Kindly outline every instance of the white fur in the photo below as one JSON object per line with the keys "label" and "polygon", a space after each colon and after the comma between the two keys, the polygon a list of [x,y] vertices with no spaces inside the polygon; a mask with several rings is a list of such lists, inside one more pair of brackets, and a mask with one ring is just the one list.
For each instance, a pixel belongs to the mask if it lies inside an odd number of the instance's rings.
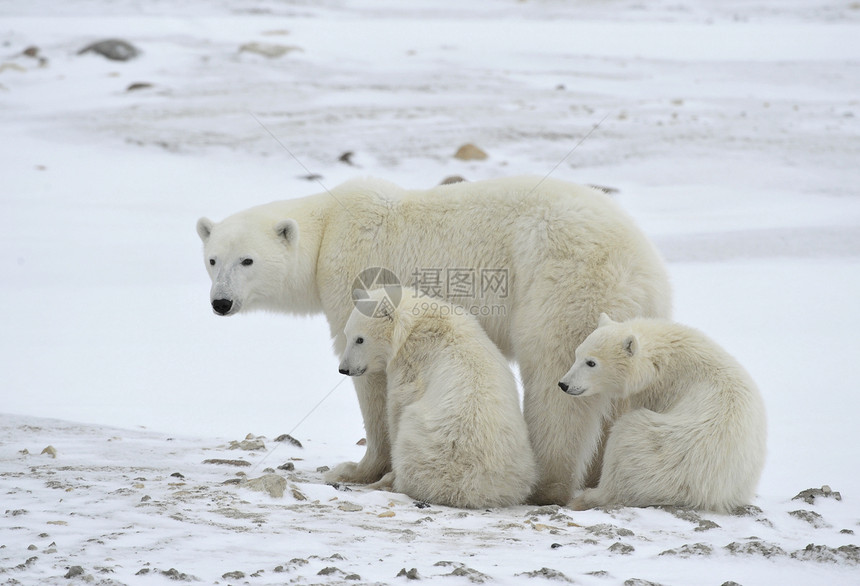
{"label": "white fur", "polygon": [[636,319],[616,324],[603,314],[598,327],[576,350],[576,361],[560,383],[563,391],[581,398],[599,394],[626,401],[632,410],[615,420],[605,450],[602,474],[598,487],[586,490],[572,501],[571,507],[578,510],[609,505],[643,506],[656,505],[676,505],[726,512],[751,502],[764,464],[766,447],[766,421],[763,401],[753,380],[737,361],[700,331],[660,319]]}
{"label": "white fur", "polygon": [[[238,213],[217,224],[202,218],[197,226],[204,243],[204,259],[212,280],[212,299],[231,303],[227,315],[256,308],[304,314],[323,311],[327,317],[338,354],[343,350],[342,330],[353,307],[351,296],[353,280],[366,267],[384,267],[396,273],[404,284],[411,286],[416,269],[506,269],[508,292],[473,300],[453,299],[457,303],[496,308],[493,314],[477,318],[493,342],[518,363],[525,389],[524,411],[541,476],[533,501],[567,503],[574,487],[581,488],[600,437],[601,422],[610,405],[602,397],[572,401],[560,394],[556,384],[573,360],[573,350],[595,326],[601,310],[622,318],[670,315],[670,295],[666,271],[654,248],[629,218],[607,195],[588,188],[550,179],[523,177],[439,186],[425,191],[408,191],[380,180],[354,180],[322,194],[258,206]],[[354,379],[367,435],[367,452],[361,462],[340,464],[327,475],[328,481],[374,482],[390,470],[384,374],[372,374]],[[285,235],[276,228],[285,220],[295,221]],[[240,263],[249,257],[255,262],[249,266]]]}
{"label": "white fur", "polygon": [[[426,502],[467,508],[506,506],[521,503],[528,497],[537,479],[537,471],[512,372],[505,358],[488,337],[478,322],[461,307],[436,299],[416,295],[407,290],[397,307],[370,318],[355,308],[345,327],[346,345],[340,367],[341,373],[359,376],[384,370],[387,376],[388,427],[392,449],[392,472],[378,484]],[[370,300],[380,300],[385,293],[382,289],[370,290]]]}

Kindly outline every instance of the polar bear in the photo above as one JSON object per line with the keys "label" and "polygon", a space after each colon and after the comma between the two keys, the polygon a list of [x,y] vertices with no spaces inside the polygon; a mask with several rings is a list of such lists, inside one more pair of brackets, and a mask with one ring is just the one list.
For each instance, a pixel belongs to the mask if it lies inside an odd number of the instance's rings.
{"label": "polar bear", "polygon": [[[371,487],[392,489],[429,503],[468,508],[508,506],[525,502],[537,479],[537,470],[520,406],[516,383],[507,361],[476,320],[464,308],[408,290],[396,306],[390,302],[387,291],[383,288],[356,292],[366,305],[354,309],[345,326],[346,345],[338,371],[354,377],[385,371],[387,382],[387,405],[392,471]],[[374,311],[366,311],[368,301]]]}
{"label": "polar bear", "polygon": [[766,447],[766,425],[764,404],[757,387],[745,369],[720,346],[695,329],[661,319],[636,319],[617,324],[603,313],[597,329],[576,349],[576,361],[558,385],[565,393],[578,397],[605,395],[628,401],[629,411],[617,419],[611,429],[605,449],[602,474],[597,488],[588,488],[569,505],[576,510],[609,505],[643,506],[672,505],[727,512],[752,500],[764,464]]}
{"label": "polar bear", "polygon": [[[573,361],[573,350],[594,328],[602,310],[620,318],[669,316],[671,303],[667,272],[655,248],[627,214],[603,192],[550,178],[522,177],[443,185],[426,190],[405,190],[384,180],[356,179],[324,193],[266,204],[241,211],[217,223],[201,217],[196,228],[204,244],[204,261],[212,282],[210,297],[214,313],[226,316],[258,308],[296,314],[325,312],[338,356],[344,348],[343,328],[352,310],[354,281],[368,269],[382,266],[409,288],[416,287],[474,310],[484,330],[505,355],[517,362],[524,387],[524,413],[541,476],[531,500],[536,503],[568,503],[574,487],[581,488],[600,438],[600,430],[610,402],[599,396],[571,402],[558,391],[557,382]],[[347,462],[334,467],[326,477],[330,482],[374,483],[391,469],[385,403],[386,375],[379,373],[353,379],[367,435],[366,453],[359,463]]]}

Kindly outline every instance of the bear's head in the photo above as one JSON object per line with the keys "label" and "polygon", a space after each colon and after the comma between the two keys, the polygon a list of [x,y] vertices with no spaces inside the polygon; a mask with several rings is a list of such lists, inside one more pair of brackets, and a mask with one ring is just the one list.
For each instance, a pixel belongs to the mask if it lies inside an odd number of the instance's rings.
{"label": "bear's head", "polygon": [[601,314],[597,327],[580,345],[575,352],[575,362],[559,383],[559,387],[567,394],[584,397],[601,393],[622,394],[627,392],[636,366],[634,362],[639,352],[639,342],[637,337],[626,324],[614,322],[605,314]]}
{"label": "bear's head", "polygon": [[344,329],[346,343],[339,368],[339,373],[351,376],[360,376],[366,373],[383,372],[406,338],[410,320],[406,314],[391,303],[390,288],[378,288],[370,290],[355,290],[352,297],[356,305],[351,314]]}
{"label": "bear's head", "polygon": [[243,311],[259,309],[304,313],[310,289],[315,288],[312,261],[308,260],[309,255],[301,250],[298,221],[291,219],[275,220],[262,210],[253,208],[234,215],[217,224],[204,217],[197,221],[197,231],[204,245],[204,262],[212,282],[210,297],[212,309],[217,315],[226,316]]}

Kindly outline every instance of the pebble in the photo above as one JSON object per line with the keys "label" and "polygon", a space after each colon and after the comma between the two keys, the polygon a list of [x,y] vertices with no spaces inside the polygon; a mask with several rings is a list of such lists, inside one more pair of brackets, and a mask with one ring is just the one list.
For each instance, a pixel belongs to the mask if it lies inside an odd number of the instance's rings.
{"label": "pebble", "polygon": [[473,160],[484,160],[488,158],[487,153],[472,143],[468,143],[461,146],[455,153],[454,157],[460,160],[470,161]]}
{"label": "pebble", "polygon": [[404,576],[410,580],[419,580],[421,579],[419,574],[417,568],[412,568],[407,571],[404,566],[398,573],[396,577],[400,577]]}
{"label": "pebble", "polygon": [[120,61],[127,61],[138,56],[140,52],[136,47],[126,41],[118,39],[107,39],[89,45],[80,50],[78,54],[84,54],[89,52],[93,52],[111,60]]}
{"label": "pebble", "polygon": [[244,484],[248,489],[267,493],[274,498],[282,498],[286,489],[287,485],[286,479],[276,474],[267,474],[258,478],[248,480]]}
{"label": "pebble", "polygon": [[283,434],[276,437],[274,441],[279,442],[286,442],[291,444],[297,447],[301,448],[303,447],[300,441],[294,438],[288,434]]}
{"label": "pebble", "polygon": [[292,52],[302,52],[301,48],[294,46],[290,46],[271,43],[250,42],[244,44],[239,47],[239,52],[257,54],[270,59],[281,57]]}
{"label": "pebble", "polygon": [[248,462],[243,460],[217,459],[207,459],[203,461],[204,464],[225,465],[235,466],[242,467],[246,467],[252,465]]}

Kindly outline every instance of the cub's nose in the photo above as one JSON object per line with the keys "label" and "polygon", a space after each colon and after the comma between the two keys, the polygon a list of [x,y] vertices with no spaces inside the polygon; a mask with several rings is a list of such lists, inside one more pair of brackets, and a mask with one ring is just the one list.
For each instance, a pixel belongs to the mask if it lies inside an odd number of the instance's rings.
{"label": "cub's nose", "polygon": [[349,375],[349,370],[345,368],[339,368],[338,372],[343,375]]}
{"label": "cub's nose", "polygon": [[562,391],[567,392],[569,389],[569,385],[563,382],[559,382],[558,385],[561,389]]}
{"label": "cub's nose", "polygon": [[222,315],[226,315],[231,309],[233,304],[232,300],[226,299],[217,299],[212,301],[212,305],[213,309],[217,314]]}

